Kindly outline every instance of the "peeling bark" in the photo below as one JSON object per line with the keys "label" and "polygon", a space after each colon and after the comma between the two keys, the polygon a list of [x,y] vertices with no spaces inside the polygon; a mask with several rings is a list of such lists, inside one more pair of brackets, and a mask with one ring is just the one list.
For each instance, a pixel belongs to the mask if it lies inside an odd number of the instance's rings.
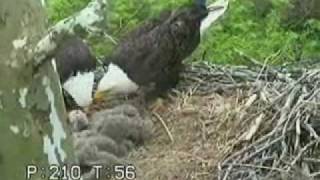
{"label": "peeling bark", "polygon": [[[0,130],[1,134],[0,139],[0,179],[25,179],[25,169],[28,164],[33,164],[39,167],[48,167],[49,164],[60,164],[68,161],[72,159],[70,138],[66,128],[66,114],[63,102],[59,78],[52,62],[45,62],[39,71],[35,75],[32,66],[28,63],[32,58],[32,50],[43,35],[45,31],[45,17],[41,6],[40,1],[10,0],[1,0],[0,3],[0,102]],[[40,179],[40,172],[32,179]]]}
{"label": "peeling bark", "polygon": [[101,27],[104,22],[105,18],[105,10],[107,6],[107,0],[94,0],[88,4],[85,8],[69,17],[62,20],[50,28],[48,34],[41,39],[37,45],[34,50],[34,56],[32,64],[36,67],[42,64],[48,55],[52,54],[56,48],[60,41],[64,40],[66,36],[77,34],[86,33],[90,35],[99,33],[104,34],[108,39],[114,40],[105,33],[103,28]]}

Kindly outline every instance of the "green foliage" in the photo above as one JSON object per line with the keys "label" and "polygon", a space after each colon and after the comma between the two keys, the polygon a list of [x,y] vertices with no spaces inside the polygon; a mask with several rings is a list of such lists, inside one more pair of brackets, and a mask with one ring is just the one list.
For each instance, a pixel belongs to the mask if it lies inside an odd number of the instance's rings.
{"label": "green foliage", "polygon": [[54,23],[69,16],[75,12],[79,11],[80,10],[86,6],[91,0],[49,0],[48,3],[49,3],[47,9],[49,18],[49,22]]}
{"label": "green foliage", "polygon": [[145,20],[151,17],[157,16],[162,11],[166,9],[172,9],[190,2],[190,0],[146,0],[117,0],[115,1],[110,1],[111,8],[110,11],[112,12],[110,18],[110,29],[114,36],[118,37],[129,31],[135,27],[140,24]]}
{"label": "green foliage", "polygon": [[[126,33],[147,19],[158,15],[162,10],[167,9],[171,9],[186,3],[190,2],[192,0],[169,0],[171,1],[157,0],[108,0],[109,6],[108,11],[112,12],[108,18],[108,23],[107,31],[110,35],[116,39],[118,39]],[[75,1],[71,0],[50,0],[49,3],[48,10],[49,22],[53,24],[58,21],[69,16],[73,13],[78,11],[87,5],[91,0],[79,0]],[[108,54],[112,51],[114,45],[110,40],[106,39],[102,41],[101,38],[94,37],[89,40],[90,45],[94,51],[98,56],[102,56]]]}
{"label": "green foliage", "polygon": [[[258,16],[255,7],[254,0],[230,0],[230,7],[223,18],[206,32],[199,47],[189,60],[197,60],[202,59],[219,63],[242,64],[246,62],[239,56],[239,52],[243,52],[246,55],[261,61],[268,59],[268,63],[278,64],[283,62],[300,60],[301,58],[320,57],[320,22],[316,20],[310,20],[304,24],[303,30],[299,31],[290,30],[281,25],[281,18],[289,0],[272,0],[272,8],[265,17]],[[166,9],[172,9],[186,4],[193,0],[111,0],[109,10],[111,13],[109,17],[108,28],[108,33],[117,39],[122,37],[126,33],[140,24],[147,19],[159,15],[160,12]],[[51,0],[49,11],[49,15],[51,22],[55,22],[69,15],[85,6],[89,0],[80,0],[76,1],[68,0]],[[97,55],[105,55],[112,51],[113,45],[110,41],[106,40],[102,42],[100,39],[95,39],[91,41]]]}
{"label": "green foliage", "polygon": [[194,57],[200,57],[205,51],[205,59],[220,63],[241,64],[245,62],[240,57],[238,51],[242,52],[247,55],[262,61],[269,57],[272,57],[269,63],[282,63],[288,61],[293,61],[312,56],[320,56],[320,36],[316,29],[320,27],[318,21],[313,20],[304,31],[298,32],[286,29],[281,25],[282,8],[288,5],[286,1],[275,0],[273,3],[274,7],[270,13],[265,18],[256,16],[254,4],[252,0],[232,0],[230,7],[224,19],[218,24],[207,32],[198,50],[194,55]]}

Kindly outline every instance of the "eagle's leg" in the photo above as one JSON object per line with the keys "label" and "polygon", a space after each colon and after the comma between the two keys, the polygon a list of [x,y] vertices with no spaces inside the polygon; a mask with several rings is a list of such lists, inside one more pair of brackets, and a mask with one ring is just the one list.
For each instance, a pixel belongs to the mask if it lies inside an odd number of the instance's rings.
{"label": "eagle's leg", "polygon": [[153,100],[151,105],[150,107],[152,111],[156,111],[160,109],[164,109],[165,104],[164,102],[164,98],[165,100],[167,94],[171,89],[176,87],[179,81],[180,77],[180,73],[183,66],[182,65],[182,64],[177,65],[179,66],[174,66],[174,68],[171,68],[166,71],[163,75],[161,79],[162,80],[158,80],[153,91],[149,92],[149,94],[147,94],[147,98],[149,98]]}

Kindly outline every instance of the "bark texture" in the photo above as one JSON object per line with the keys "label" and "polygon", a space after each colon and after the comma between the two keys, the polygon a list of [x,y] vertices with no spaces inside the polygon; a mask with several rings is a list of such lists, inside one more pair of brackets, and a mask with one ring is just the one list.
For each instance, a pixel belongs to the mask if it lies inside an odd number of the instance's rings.
{"label": "bark texture", "polygon": [[[1,134],[0,139],[0,179],[25,179],[25,169],[28,164],[33,164],[39,167],[48,167],[49,164],[60,164],[72,158],[69,140],[69,133],[66,128],[66,114],[62,98],[61,90],[58,76],[53,62],[45,62],[38,72],[34,72],[33,66],[29,63],[33,56],[33,49],[44,34],[45,30],[45,17],[41,6],[40,1],[32,0],[28,1],[22,0],[1,0],[0,3],[0,130]],[[40,179],[40,173],[31,179]]]}

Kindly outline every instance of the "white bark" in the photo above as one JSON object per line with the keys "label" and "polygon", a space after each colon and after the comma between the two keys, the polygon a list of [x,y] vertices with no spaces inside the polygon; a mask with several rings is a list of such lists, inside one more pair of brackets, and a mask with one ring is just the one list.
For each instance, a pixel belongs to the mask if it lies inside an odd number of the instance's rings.
{"label": "white bark", "polygon": [[[45,32],[45,18],[40,2],[36,1],[14,0],[1,0],[0,3],[0,76],[0,130],[1,134],[0,139],[0,179],[25,179],[25,169],[28,164],[32,164],[48,168],[48,164],[58,164],[66,162],[72,158],[71,151],[71,144],[69,140],[69,134],[66,130],[66,114],[62,98],[61,89],[58,76],[51,62],[45,62],[39,71],[35,72],[28,62],[32,61],[32,52],[42,34]],[[40,179],[40,174],[36,174],[33,179]]]}
{"label": "white bark", "polygon": [[105,18],[106,7],[108,7],[107,0],[94,0],[88,4],[88,6],[71,16],[60,21],[49,29],[49,31],[46,36],[40,40],[34,50],[34,61],[32,65],[37,66],[41,65],[46,58],[47,55],[52,53],[55,49],[57,47],[57,43],[64,39],[65,34],[75,34],[76,30],[90,34],[104,33],[102,26],[104,22]]}

